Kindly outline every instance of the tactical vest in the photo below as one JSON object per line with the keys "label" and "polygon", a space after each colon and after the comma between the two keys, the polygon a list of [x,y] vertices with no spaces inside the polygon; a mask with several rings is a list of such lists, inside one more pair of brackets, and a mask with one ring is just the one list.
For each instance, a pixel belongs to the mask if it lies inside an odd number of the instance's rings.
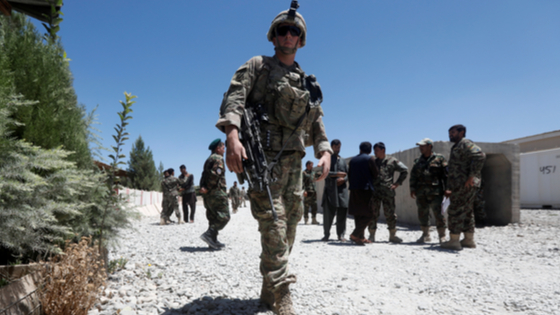
{"label": "tactical vest", "polygon": [[294,150],[305,152],[305,147],[313,145],[313,140],[309,135],[312,123],[323,114],[320,106],[312,107],[307,115],[292,137],[288,140],[290,135],[296,127],[299,119],[305,113],[310,95],[304,87],[304,80],[305,74],[296,62],[290,69],[281,64],[275,57],[259,56],[252,59],[256,70],[255,83],[247,99],[247,105],[263,105],[268,116],[268,122],[261,122],[261,142],[265,150],[279,151],[286,140],[290,141],[286,147],[286,151]]}

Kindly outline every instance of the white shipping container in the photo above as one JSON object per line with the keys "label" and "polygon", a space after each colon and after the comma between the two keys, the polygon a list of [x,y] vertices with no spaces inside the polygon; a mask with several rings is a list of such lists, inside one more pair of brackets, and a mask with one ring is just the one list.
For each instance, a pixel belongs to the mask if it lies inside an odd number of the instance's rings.
{"label": "white shipping container", "polygon": [[522,207],[532,208],[537,207],[537,208],[546,207],[560,208],[560,149],[556,149],[546,150],[520,154],[520,195]]}

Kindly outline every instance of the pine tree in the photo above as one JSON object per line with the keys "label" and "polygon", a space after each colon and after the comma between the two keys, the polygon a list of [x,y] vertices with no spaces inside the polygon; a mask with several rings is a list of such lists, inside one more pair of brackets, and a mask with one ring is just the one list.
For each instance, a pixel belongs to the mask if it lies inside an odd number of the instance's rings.
{"label": "pine tree", "polygon": [[133,145],[130,154],[130,158],[128,164],[128,171],[127,169],[128,176],[127,183],[130,188],[149,191],[157,190],[159,183],[158,175],[153,158],[153,155],[149,147],[145,148],[145,144],[140,135]]}
{"label": "pine tree", "polygon": [[50,39],[46,42],[43,37],[30,21],[24,15],[14,12],[11,17],[6,17],[0,14],[0,25],[2,36],[0,48],[0,55],[4,55],[8,62],[3,64],[2,75],[9,75],[15,93],[23,95],[25,100],[38,101],[32,105],[20,107],[12,114],[12,118],[21,123],[16,126],[11,126],[13,131],[12,136],[18,139],[23,139],[32,144],[47,149],[63,148],[74,153],[69,155],[67,159],[77,163],[79,168],[92,168],[92,159],[88,141],[89,134],[85,106],[77,103],[77,96],[73,87],[73,78],[69,66],[69,61],[66,57],[60,39]]}

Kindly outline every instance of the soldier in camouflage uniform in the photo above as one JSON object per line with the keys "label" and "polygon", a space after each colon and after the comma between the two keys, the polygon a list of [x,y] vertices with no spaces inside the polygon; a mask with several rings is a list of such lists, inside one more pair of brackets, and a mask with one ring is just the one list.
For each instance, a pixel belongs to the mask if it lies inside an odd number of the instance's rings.
{"label": "soldier in camouflage uniform", "polygon": [[231,200],[232,205],[233,213],[237,213],[237,210],[240,204],[240,191],[238,187],[237,186],[237,181],[235,181],[233,186],[230,189],[228,195]]}
{"label": "soldier in camouflage uniform", "polygon": [[[471,141],[465,138],[466,134],[466,127],[462,125],[454,125],[449,130],[449,137],[451,142],[455,143],[451,149],[450,157],[448,167],[448,185],[445,195],[450,197],[450,204],[447,210],[448,216],[448,222],[450,233],[450,241],[440,244],[444,248],[456,250],[460,250],[464,247],[475,248],[474,235],[475,225],[473,209],[473,205],[477,191],[480,186],[481,180],[481,171],[483,167],[485,159],[485,155],[478,146]],[[460,233],[464,233],[464,239],[459,241]]]}
{"label": "soldier in camouflage uniform", "polygon": [[167,214],[168,206],[167,207],[166,189],[164,188],[164,184],[165,180],[169,175],[168,170],[163,171],[164,178],[161,183],[162,199],[162,203],[160,215],[160,225],[165,225],[169,223],[169,218]]}
{"label": "soldier in camouflage uniform", "polygon": [[309,210],[311,207],[312,220],[312,224],[320,224],[316,219],[317,211],[317,198],[316,187],[315,182],[318,176],[313,170],[313,161],[306,161],[306,170],[303,171],[302,175],[303,179],[304,199],[304,223],[307,225],[309,217]]}
{"label": "soldier in camouflage uniform", "polygon": [[204,165],[200,183],[200,193],[202,194],[207,217],[209,224],[208,230],[201,235],[201,239],[214,249],[219,249],[226,246],[217,240],[218,232],[226,226],[230,219],[226,188],[225,171],[225,167],[223,157],[225,150],[225,145],[220,139],[216,139],[208,146],[212,153],[206,161]]}
{"label": "soldier in camouflage uniform", "polygon": [[416,203],[418,207],[418,216],[423,234],[416,242],[420,243],[432,242],[429,232],[430,222],[430,210],[432,210],[436,223],[440,243],[445,242],[446,224],[445,219],[441,212],[441,205],[447,182],[447,162],[444,156],[432,151],[433,145],[433,140],[426,138],[417,143],[422,155],[414,161],[414,165],[411,171],[410,180],[410,191],[411,197],[416,199]]}
{"label": "soldier in camouflage uniform", "polygon": [[[279,221],[274,221],[267,193],[249,188],[248,193],[250,198],[252,214],[258,222],[262,248],[260,270],[263,277],[261,300],[265,305],[275,308],[278,313],[283,315],[294,314],[289,288],[289,284],[296,282],[296,276],[289,272],[288,259],[294,243],[297,225],[301,219],[303,211],[301,159],[305,156],[305,147],[313,145],[316,158],[320,159],[318,164],[323,170],[322,180],[329,172],[331,151],[322,120],[323,112],[319,102],[313,104],[306,113],[311,93],[304,88],[303,83],[305,74],[295,60],[296,50],[305,45],[307,31],[305,21],[301,15],[293,11],[283,11],[272,20],[267,36],[276,48],[274,57],[261,56],[253,57],[236,71],[221,106],[219,119],[216,126],[227,134],[228,150],[226,160],[229,169],[237,173],[243,173],[242,159],[246,157],[245,150],[239,139],[238,130],[241,126],[242,109],[248,104],[262,104],[268,115],[268,121],[261,121],[261,139],[267,160],[271,161],[285,144],[285,149],[272,171],[275,180],[269,186]],[[303,121],[297,129],[296,124],[303,115]],[[290,136],[295,129],[295,134]]]}
{"label": "soldier in camouflage uniform", "polygon": [[[395,212],[395,190],[405,180],[408,173],[408,168],[394,157],[385,154],[385,146],[383,142],[379,142],[374,145],[374,153],[376,157],[376,162],[379,172],[379,176],[374,179],[374,192],[373,199],[374,217],[368,228],[370,235],[368,239],[372,242],[375,242],[375,235],[377,227],[377,221],[380,214],[381,204],[383,204],[383,208],[388,227],[390,233],[389,242],[396,243],[401,243],[402,239],[396,236],[396,222],[397,216]],[[395,183],[394,181],[394,171],[401,173]]]}
{"label": "soldier in camouflage uniform", "polygon": [[170,222],[170,217],[174,211],[175,213],[179,224],[184,223],[181,219],[181,214],[179,210],[178,204],[179,186],[181,182],[179,179],[174,176],[174,170],[171,168],[166,171],[169,173],[169,176],[165,178],[162,184],[163,197],[165,201],[166,207],[162,211],[162,216],[160,221],[160,225],[164,225]]}
{"label": "soldier in camouflage uniform", "polygon": [[242,207],[246,207],[246,201],[247,193],[245,189],[245,187],[242,187],[240,199],[241,199],[240,204],[241,205],[242,203]]}

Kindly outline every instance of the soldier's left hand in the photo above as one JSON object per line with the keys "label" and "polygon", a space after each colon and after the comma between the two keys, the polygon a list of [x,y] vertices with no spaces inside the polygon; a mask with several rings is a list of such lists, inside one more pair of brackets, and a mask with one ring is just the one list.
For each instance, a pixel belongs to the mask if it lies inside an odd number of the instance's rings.
{"label": "soldier's left hand", "polygon": [[391,185],[390,189],[393,190],[395,190],[399,185],[395,183],[396,184]]}
{"label": "soldier's left hand", "polygon": [[326,151],[324,151],[317,165],[317,166],[322,167],[322,172],[321,176],[316,180],[320,181],[325,179],[329,173],[331,164],[331,153]]}

